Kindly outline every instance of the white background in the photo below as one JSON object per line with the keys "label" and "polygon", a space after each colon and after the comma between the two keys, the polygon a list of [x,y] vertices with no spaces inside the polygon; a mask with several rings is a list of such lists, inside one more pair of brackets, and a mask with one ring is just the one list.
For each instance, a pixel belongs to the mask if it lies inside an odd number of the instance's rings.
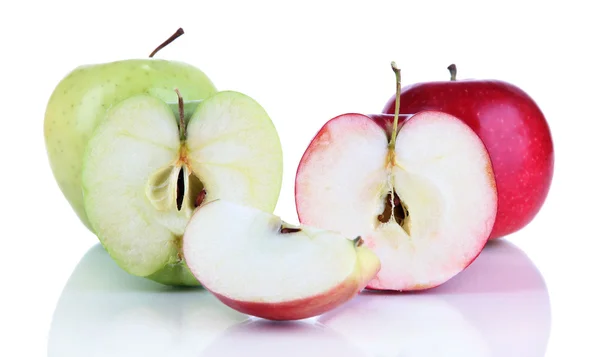
{"label": "white background", "polygon": [[[284,183],[276,213],[293,222],[297,221],[293,200],[293,183],[296,166],[308,142],[324,122],[336,115],[348,112],[378,113],[394,91],[394,79],[388,63],[394,59],[402,69],[404,83],[448,79],[446,65],[457,62],[460,78],[495,78],[514,83],[530,94],[546,114],[554,139],[556,159],[554,180],[546,204],[533,222],[523,230],[506,238],[526,253],[545,279],[551,304],[551,331],[546,356],[600,355],[597,343],[600,316],[598,284],[600,239],[596,223],[600,220],[598,160],[599,45],[600,27],[592,1],[545,2],[539,1],[389,1],[304,1],[295,3],[268,1],[142,1],[81,1],[2,1],[0,5],[0,89],[2,110],[0,124],[0,224],[0,302],[0,356],[45,356],[47,340],[55,308],[66,282],[83,255],[98,241],[80,223],[54,182],[45,152],[43,125],[45,105],[55,85],[77,65],[144,57],[178,27],[183,27],[187,34],[159,53],[158,58],[181,60],[202,68],[220,89],[232,89],[246,93],[263,105],[272,117],[282,140],[285,159]],[[72,336],[69,343],[77,344],[83,336]],[[310,338],[297,347],[309,345]]]}

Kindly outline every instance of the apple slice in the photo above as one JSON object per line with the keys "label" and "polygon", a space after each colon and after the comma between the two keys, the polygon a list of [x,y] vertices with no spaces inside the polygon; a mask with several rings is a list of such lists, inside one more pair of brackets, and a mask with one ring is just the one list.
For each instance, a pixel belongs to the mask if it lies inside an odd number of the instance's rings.
{"label": "apple slice", "polygon": [[315,316],[332,309],[352,298],[374,277],[380,267],[379,259],[363,245],[360,237],[350,240],[335,232],[304,226],[297,227],[289,225],[276,216],[258,209],[222,200],[217,200],[205,204],[193,215],[185,232],[183,246],[184,255],[189,268],[202,285],[228,306],[246,314],[273,320],[296,320]]}
{"label": "apple slice", "polygon": [[201,102],[183,103],[181,96],[178,104],[172,107],[152,96],[142,95],[129,98],[111,109],[92,137],[85,153],[82,180],[85,209],[94,230],[109,253],[123,269],[134,275],[148,277],[164,284],[183,285],[199,284],[185,266],[181,252],[181,240],[185,227],[195,208],[205,199],[223,198],[269,211],[274,209],[278,198],[282,176],[282,151],[277,133],[268,115],[258,103],[243,94],[229,91],[218,93]]}
{"label": "apple slice", "polygon": [[[493,172],[487,150],[474,131],[456,117],[441,112],[425,111],[399,121],[398,115],[373,117],[359,114],[341,115],[327,122],[310,144],[300,162],[296,178],[296,202],[298,215],[301,223],[342,232],[346,235],[361,235],[367,244],[381,259],[382,268],[375,279],[369,283],[368,288],[386,290],[418,290],[434,287],[448,280],[460,272],[478,256],[486,242],[494,223],[497,207],[497,196]],[[397,70],[398,90],[399,95],[399,70]]]}

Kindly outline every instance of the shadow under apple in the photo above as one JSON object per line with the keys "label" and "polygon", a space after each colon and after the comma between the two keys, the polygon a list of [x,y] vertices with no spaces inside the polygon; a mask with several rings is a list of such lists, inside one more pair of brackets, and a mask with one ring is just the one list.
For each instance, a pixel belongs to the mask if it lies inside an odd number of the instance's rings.
{"label": "shadow under apple", "polygon": [[230,328],[206,348],[199,356],[204,357],[231,356],[243,356],[247,357],[258,356],[283,356],[288,357],[323,356],[364,357],[368,356],[354,345],[327,327],[309,322],[309,320],[301,321],[279,322],[257,319],[252,321],[245,322]]}
{"label": "shadow under apple", "polygon": [[434,289],[413,293],[386,293],[366,291],[349,303],[340,308],[321,316],[318,321],[338,332],[375,356],[483,356],[539,357],[544,356],[550,332],[551,318],[549,296],[542,276],[526,254],[511,243],[503,241],[491,241],[471,266],[450,281]]}
{"label": "shadow under apple", "polygon": [[48,343],[48,357],[114,356],[196,356],[217,336],[229,327],[247,319],[247,315],[236,312],[222,304],[206,290],[199,288],[175,288],[162,285],[149,280],[130,275],[119,268],[99,243],[89,250],[75,269],[62,293],[53,316]]}

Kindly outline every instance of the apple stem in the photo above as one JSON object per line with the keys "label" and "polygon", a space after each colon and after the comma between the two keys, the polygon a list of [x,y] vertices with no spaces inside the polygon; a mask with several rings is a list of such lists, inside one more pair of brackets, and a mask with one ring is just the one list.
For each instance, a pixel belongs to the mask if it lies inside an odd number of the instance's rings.
{"label": "apple stem", "polygon": [[296,228],[286,227],[281,226],[280,229],[280,233],[284,234],[295,233],[300,232],[301,230],[300,228]]}
{"label": "apple stem", "polygon": [[392,60],[391,65],[396,77],[396,96],[394,117],[393,126],[391,137],[389,144],[389,148],[393,151],[395,149],[395,145],[398,128],[399,115],[400,105],[401,81],[401,70],[395,65],[397,64]]}
{"label": "apple stem", "polygon": [[355,247],[359,247],[363,245],[364,241],[361,237],[362,236],[359,236],[357,237],[353,240]]}
{"label": "apple stem", "polygon": [[170,44],[172,42],[179,37],[184,34],[184,30],[180,27],[177,31],[166,40],[157,47],[149,56],[151,58],[159,51],[163,48]]}
{"label": "apple stem", "polygon": [[185,123],[184,108],[184,104],[182,96],[179,90],[176,87],[175,91],[178,97],[179,119],[179,130],[180,138],[181,140],[185,140],[186,132]]}
{"label": "apple stem", "polygon": [[447,67],[447,68],[449,71],[451,76],[450,80],[452,81],[456,81],[457,69],[457,68],[455,64],[452,64]]}

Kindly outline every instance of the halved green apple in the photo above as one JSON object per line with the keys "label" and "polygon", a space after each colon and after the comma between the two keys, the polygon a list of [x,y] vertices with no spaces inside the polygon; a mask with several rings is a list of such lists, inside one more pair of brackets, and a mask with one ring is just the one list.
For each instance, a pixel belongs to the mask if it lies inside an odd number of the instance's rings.
{"label": "halved green apple", "polygon": [[253,99],[239,92],[226,91],[215,94],[204,101],[185,104],[180,96],[179,104],[170,106],[161,100],[149,95],[134,96],[119,103],[110,110],[91,138],[84,156],[82,183],[85,210],[92,226],[107,251],[124,270],[138,276],[144,276],[165,284],[182,285],[194,285],[198,284],[187,268],[181,252],[181,237],[194,210],[204,199],[211,200],[220,198],[270,211],[274,210],[280,191],[282,176],[282,151],[278,135],[266,111]]}

